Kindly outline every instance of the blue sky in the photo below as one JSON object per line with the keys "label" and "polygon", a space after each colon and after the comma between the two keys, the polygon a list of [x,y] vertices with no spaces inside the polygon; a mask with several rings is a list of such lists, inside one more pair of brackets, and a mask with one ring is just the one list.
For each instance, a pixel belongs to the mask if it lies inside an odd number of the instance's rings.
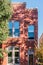
{"label": "blue sky", "polygon": [[12,0],[12,2],[26,2],[26,7],[29,8],[38,8],[38,37],[40,37],[43,32],[43,0]]}

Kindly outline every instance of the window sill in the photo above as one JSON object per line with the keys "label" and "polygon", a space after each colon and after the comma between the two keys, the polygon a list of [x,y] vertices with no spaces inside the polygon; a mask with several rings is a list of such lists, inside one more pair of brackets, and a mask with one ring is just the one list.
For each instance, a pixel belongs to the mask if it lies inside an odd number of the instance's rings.
{"label": "window sill", "polygon": [[36,39],[34,38],[32,39],[28,38],[29,41],[34,41]]}

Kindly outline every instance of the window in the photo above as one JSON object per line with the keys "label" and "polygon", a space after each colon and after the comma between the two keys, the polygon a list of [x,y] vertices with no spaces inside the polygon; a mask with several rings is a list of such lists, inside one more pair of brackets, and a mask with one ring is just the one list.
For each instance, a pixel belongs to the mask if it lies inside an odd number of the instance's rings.
{"label": "window", "polygon": [[9,36],[12,36],[12,22],[10,21],[8,25],[9,29]]}
{"label": "window", "polygon": [[27,64],[32,65],[33,65],[33,61],[34,55],[34,50],[33,49],[29,49],[28,51],[28,55],[29,63]]}
{"label": "window", "polygon": [[8,63],[12,63],[12,52],[8,52]]}
{"label": "window", "polygon": [[19,48],[15,47],[15,64],[19,64],[20,61],[19,56]]}
{"label": "window", "polygon": [[8,64],[12,65],[11,64],[13,63],[13,65],[21,63],[20,62],[19,52],[20,54],[19,49],[19,47],[10,46],[9,48],[8,46]]}
{"label": "window", "polygon": [[29,25],[28,28],[28,38],[30,39],[34,39],[34,26],[33,25]]}
{"label": "window", "polygon": [[13,46],[9,46],[8,49],[8,63],[12,63],[13,62],[12,58],[12,54]]}
{"label": "window", "polygon": [[33,54],[30,54],[29,57],[29,65],[33,65]]}
{"label": "window", "polygon": [[17,21],[11,21],[11,23],[10,21],[8,25],[9,27],[9,36],[18,37],[20,32],[19,27],[19,22]]}
{"label": "window", "polygon": [[14,22],[14,34],[15,36],[19,36],[19,22],[15,21],[17,22]]}

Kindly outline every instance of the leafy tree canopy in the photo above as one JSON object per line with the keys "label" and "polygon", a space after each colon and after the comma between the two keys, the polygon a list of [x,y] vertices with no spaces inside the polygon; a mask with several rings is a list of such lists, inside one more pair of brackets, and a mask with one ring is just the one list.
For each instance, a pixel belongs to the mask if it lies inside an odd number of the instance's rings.
{"label": "leafy tree canopy", "polygon": [[[10,18],[12,13],[11,8],[11,1],[9,0],[0,0],[0,46],[2,44],[5,39],[6,41],[7,36],[8,38],[9,33],[8,26],[8,22]],[[1,47],[0,49],[0,58],[3,58],[3,53],[4,51]]]}
{"label": "leafy tree canopy", "polygon": [[11,5],[10,0],[0,0],[0,21],[7,20],[8,20],[11,14]]}
{"label": "leafy tree canopy", "polygon": [[12,13],[11,8],[11,1],[9,0],[0,0],[0,43],[1,45],[2,41],[6,40],[6,38],[7,38],[9,33],[8,28],[8,21],[10,18]]}
{"label": "leafy tree canopy", "polygon": [[38,64],[43,65],[43,43],[41,44],[40,42],[40,47],[38,48],[36,48],[35,52],[35,56],[36,56],[38,60]]}

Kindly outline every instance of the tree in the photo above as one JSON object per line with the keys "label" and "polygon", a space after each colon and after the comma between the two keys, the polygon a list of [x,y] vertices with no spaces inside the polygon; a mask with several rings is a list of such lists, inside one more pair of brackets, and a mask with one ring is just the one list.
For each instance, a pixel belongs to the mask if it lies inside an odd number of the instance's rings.
{"label": "tree", "polygon": [[38,60],[38,64],[43,65],[43,43],[41,44],[40,42],[40,47],[39,48],[37,47],[35,51],[35,56],[36,56]]}
{"label": "tree", "polygon": [[[5,41],[8,37],[9,33],[8,26],[8,22],[10,18],[12,13],[11,8],[11,1],[9,0],[0,0],[0,44],[2,44],[4,40]],[[0,50],[0,58],[2,55],[2,50]],[[1,49],[1,48],[0,47],[0,49]]]}

